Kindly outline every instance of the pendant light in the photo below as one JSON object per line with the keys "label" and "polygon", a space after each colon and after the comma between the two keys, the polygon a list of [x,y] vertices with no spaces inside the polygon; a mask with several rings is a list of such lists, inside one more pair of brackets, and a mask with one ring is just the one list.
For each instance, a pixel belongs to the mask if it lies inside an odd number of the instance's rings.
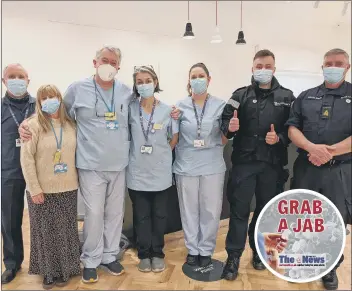
{"label": "pendant light", "polygon": [[213,36],[212,35],[211,43],[213,44],[217,44],[222,42],[223,40],[220,34],[219,28],[218,25],[218,1],[216,1],[216,19],[215,32]]}
{"label": "pendant light", "polygon": [[195,36],[192,30],[192,24],[190,23],[189,10],[189,1],[187,1],[188,3],[188,21],[186,25],[185,32],[183,36],[184,39],[194,39],[195,37]]}
{"label": "pendant light", "polygon": [[242,0],[241,3],[241,29],[238,34],[238,38],[236,42],[237,45],[242,45],[246,44],[246,42],[244,38],[244,33],[242,29]]}

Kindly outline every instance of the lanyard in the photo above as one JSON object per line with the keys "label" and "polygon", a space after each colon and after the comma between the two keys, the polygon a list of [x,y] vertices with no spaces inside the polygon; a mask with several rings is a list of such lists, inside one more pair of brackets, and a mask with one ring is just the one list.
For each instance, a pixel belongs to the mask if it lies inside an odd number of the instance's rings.
{"label": "lanyard", "polygon": [[[20,125],[11,107],[11,104],[9,107],[9,110],[11,114],[13,119],[18,127],[20,126]],[[24,119],[27,119],[29,111],[29,104],[27,108],[27,110],[26,108]]]}
{"label": "lanyard", "polygon": [[51,119],[50,121],[51,127],[55,137],[57,146],[57,151],[60,151],[61,149],[62,144],[62,140],[63,130],[61,125],[60,132],[60,141],[59,141],[54,128]]}
{"label": "lanyard", "polygon": [[197,123],[197,138],[200,139],[201,127],[207,102],[209,98],[209,95],[207,95],[206,99],[205,99],[202,111],[199,120],[198,115],[194,100],[192,99],[192,103],[196,119]]}
{"label": "lanyard", "polygon": [[148,142],[148,136],[151,128],[153,116],[154,114],[156,104],[156,100],[154,97],[154,100],[151,114],[148,122],[147,129],[148,130],[145,130],[143,120],[141,104],[139,102],[139,108],[140,122],[144,137],[145,137],[145,141]]}
{"label": "lanyard", "polygon": [[93,79],[94,84],[95,88],[95,94],[97,98],[97,92],[98,92],[100,97],[104,103],[109,113],[110,112],[114,112],[115,110],[114,98],[114,94],[115,82],[113,84],[112,91],[111,106],[110,108],[108,104],[107,104],[105,100],[101,94],[98,88],[97,87],[95,80]]}

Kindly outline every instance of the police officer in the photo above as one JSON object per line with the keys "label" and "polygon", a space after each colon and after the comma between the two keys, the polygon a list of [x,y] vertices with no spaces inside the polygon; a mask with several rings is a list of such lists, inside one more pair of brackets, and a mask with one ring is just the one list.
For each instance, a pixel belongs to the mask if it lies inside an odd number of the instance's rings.
{"label": "police officer", "polygon": [[[299,149],[299,155],[294,164],[293,188],[309,189],[323,194],[333,202],[341,213],[346,224],[351,222],[351,103],[351,83],[345,81],[345,76],[350,67],[348,54],[343,49],[332,49],[324,55],[323,71],[325,82],[319,86],[308,90],[301,93],[292,106],[290,117],[287,123],[289,127],[289,136],[292,141]],[[326,290],[334,290],[338,288],[338,281],[336,270],[343,260],[343,255],[333,270],[322,278]]]}
{"label": "police officer", "polygon": [[289,116],[290,107],[294,99],[292,91],[282,87],[273,75],[275,71],[275,55],[268,50],[262,50],[257,52],[254,58],[252,71],[253,73],[252,84],[235,91],[225,107],[223,112],[221,129],[228,139],[233,138],[232,169],[232,192],[227,194],[230,205],[230,220],[229,229],[226,240],[226,247],[228,258],[222,274],[226,280],[236,280],[240,259],[245,246],[250,209],[250,205],[254,192],[256,196],[256,208],[248,231],[250,247],[253,251],[252,265],[257,271],[265,268],[256,251],[254,240],[254,230],[256,221],[260,212],[268,201],[277,194],[277,187],[283,167],[287,162],[287,147],[289,142],[285,123]]}
{"label": "police officer", "polygon": [[4,69],[2,80],[7,89],[5,95],[2,99],[1,114],[1,187],[2,191],[1,196],[1,211],[2,213],[1,218],[2,226],[1,230],[3,239],[3,261],[6,269],[3,273],[1,278],[2,284],[9,283],[15,278],[16,274],[21,267],[23,260],[22,217],[23,218],[25,182],[22,172],[20,162],[20,152],[21,142],[18,131],[19,124],[26,118],[34,113],[35,107],[35,99],[28,94],[27,89],[29,82],[27,71],[19,64],[11,64]]}

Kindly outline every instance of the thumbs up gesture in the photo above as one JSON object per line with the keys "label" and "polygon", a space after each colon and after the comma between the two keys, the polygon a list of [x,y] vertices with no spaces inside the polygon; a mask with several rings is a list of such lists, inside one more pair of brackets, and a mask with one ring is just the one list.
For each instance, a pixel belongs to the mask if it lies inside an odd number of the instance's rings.
{"label": "thumbs up gesture", "polygon": [[237,116],[237,110],[235,110],[234,113],[233,117],[230,120],[228,131],[230,132],[234,132],[238,131],[240,126],[239,124],[239,120]]}
{"label": "thumbs up gesture", "polygon": [[279,141],[279,137],[277,135],[275,131],[274,125],[272,124],[271,123],[270,131],[267,133],[266,138],[266,143],[270,145],[274,145],[275,144]]}

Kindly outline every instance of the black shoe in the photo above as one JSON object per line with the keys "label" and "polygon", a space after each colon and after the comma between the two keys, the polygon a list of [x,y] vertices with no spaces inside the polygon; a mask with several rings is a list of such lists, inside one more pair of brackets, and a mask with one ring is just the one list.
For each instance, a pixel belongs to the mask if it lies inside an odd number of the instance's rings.
{"label": "black shoe", "polygon": [[1,279],[1,283],[4,284],[10,283],[16,276],[17,272],[22,268],[20,267],[16,269],[6,269],[2,274]]}
{"label": "black shoe", "polygon": [[187,255],[186,262],[187,264],[191,266],[195,266],[198,265],[198,256],[191,255]]}
{"label": "black shoe", "polygon": [[55,281],[56,286],[61,287],[65,287],[68,283],[69,279],[65,280],[61,277],[59,279],[58,277]]}
{"label": "black shoe", "polygon": [[50,280],[46,277],[44,277],[42,285],[43,289],[47,290],[52,289],[55,285],[55,280],[51,279]]}
{"label": "black shoe", "polygon": [[85,283],[94,283],[98,281],[98,277],[97,273],[96,268],[84,268],[82,278],[82,282]]}
{"label": "black shoe", "polygon": [[238,271],[240,262],[240,258],[236,257],[231,257],[229,256],[226,262],[221,278],[224,279],[231,281],[236,279],[238,275]]}
{"label": "black shoe", "polygon": [[254,251],[253,253],[252,264],[254,269],[257,270],[265,270],[266,268],[264,264],[262,262],[257,252]]}
{"label": "black shoe", "polygon": [[202,267],[206,267],[210,265],[212,263],[211,256],[199,256],[199,266]]}
{"label": "black shoe", "polygon": [[117,276],[118,276],[124,273],[124,269],[122,265],[117,261],[114,261],[108,264],[101,264],[99,267],[106,270],[107,271],[111,274]]}
{"label": "black shoe", "polygon": [[338,278],[336,272],[336,270],[332,270],[326,275],[322,277],[323,284],[325,289],[328,290],[334,290],[338,289]]}

